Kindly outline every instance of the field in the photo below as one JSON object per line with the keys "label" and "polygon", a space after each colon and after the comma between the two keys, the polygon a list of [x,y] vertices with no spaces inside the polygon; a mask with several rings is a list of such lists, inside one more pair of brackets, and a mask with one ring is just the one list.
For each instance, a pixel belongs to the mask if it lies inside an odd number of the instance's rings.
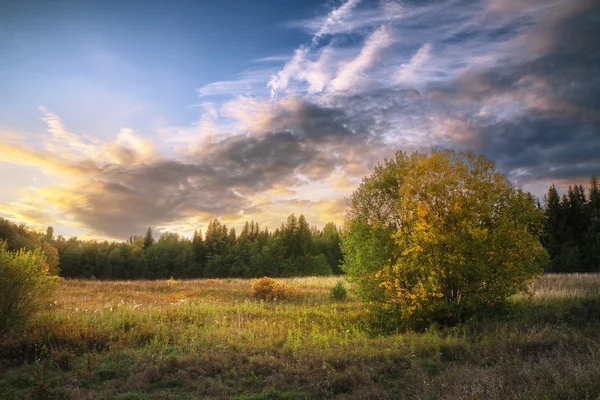
{"label": "field", "polygon": [[351,293],[347,301],[333,302],[328,295],[337,278],[296,278],[282,280],[297,288],[297,294],[290,299],[267,302],[254,300],[250,295],[251,280],[133,281],[94,281],[70,280],[61,282],[51,307],[37,315],[25,334],[2,339],[0,350],[0,398],[9,399],[323,399],[597,399],[600,394],[600,275],[573,274],[569,275],[546,275],[534,283],[534,297],[517,296],[504,314],[451,327],[419,332],[383,333],[374,322],[369,322],[364,307]]}

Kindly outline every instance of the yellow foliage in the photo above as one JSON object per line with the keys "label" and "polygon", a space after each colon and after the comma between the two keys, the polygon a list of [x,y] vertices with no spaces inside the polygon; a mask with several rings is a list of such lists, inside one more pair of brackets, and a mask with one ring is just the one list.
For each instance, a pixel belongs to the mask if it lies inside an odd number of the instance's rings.
{"label": "yellow foliage", "polygon": [[[547,255],[538,238],[529,232],[543,221],[543,213],[536,209],[532,197],[519,189],[515,189],[505,177],[496,171],[493,162],[471,153],[458,153],[451,151],[434,151],[430,155],[415,153],[409,158],[397,156],[397,165],[388,164],[388,168],[397,167],[397,190],[392,191],[396,218],[402,222],[391,236],[394,241],[394,262],[389,256],[387,265],[380,265],[375,275],[380,292],[372,297],[386,307],[393,305],[402,316],[445,318],[459,318],[462,312],[474,312],[482,305],[499,304],[511,295],[526,290],[528,282],[542,271]],[[359,193],[362,198],[369,198],[365,187]],[[389,209],[389,203],[379,200],[383,204]]]}

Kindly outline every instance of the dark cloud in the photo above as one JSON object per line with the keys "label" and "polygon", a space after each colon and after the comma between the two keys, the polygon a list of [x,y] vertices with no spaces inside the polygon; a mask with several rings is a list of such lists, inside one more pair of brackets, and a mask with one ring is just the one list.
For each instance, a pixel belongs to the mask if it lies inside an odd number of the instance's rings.
{"label": "dark cloud", "polygon": [[62,204],[66,213],[89,228],[108,236],[121,238],[144,231],[148,225],[157,226],[181,219],[200,215],[205,217],[232,216],[250,207],[249,196],[265,191],[278,184],[291,185],[300,182],[299,174],[317,180],[326,177],[338,166],[348,164],[344,154],[354,146],[363,146],[368,135],[340,110],[303,102],[299,102],[291,107],[276,111],[267,130],[247,136],[235,136],[204,146],[201,151],[181,161],[158,161],[131,167],[112,164],[98,170],[90,184],[73,190],[73,199]]}
{"label": "dark cloud", "polygon": [[[513,43],[524,46],[514,54],[510,54],[500,63],[485,69],[465,72],[455,81],[429,88],[426,95],[435,116],[461,121],[461,132],[451,132],[443,143],[485,153],[497,162],[500,168],[520,184],[557,179],[582,180],[600,171],[600,41],[600,3],[576,0],[569,3],[557,3],[535,26],[521,34]],[[539,3],[530,0],[529,5]]]}
{"label": "dark cloud", "polygon": [[504,121],[486,126],[471,126],[482,140],[480,150],[498,163],[499,167],[514,181],[521,184],[558,179],[580,180],[600,171],[600,136],[597,125],[588,124],[579,119],[558,116],[554,117],[531,112],[510,121]]}

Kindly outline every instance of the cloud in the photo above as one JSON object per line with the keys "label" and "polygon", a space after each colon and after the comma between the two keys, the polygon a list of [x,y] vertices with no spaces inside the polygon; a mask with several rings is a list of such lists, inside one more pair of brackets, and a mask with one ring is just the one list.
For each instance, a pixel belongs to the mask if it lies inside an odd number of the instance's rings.
{"label": "cloud", "polygon": [[348,1],[344,3],[337,9],[332,10],[329,14],[308,19],[288,21],[284,25],[290,28],[300,29],[313,35],[312,46],[316,45],[320,39],[328,35],[334,35],[351,34],[358,31],[366,29],[371,29],[378,26],[395,21],[407,16],[407,8],[402,5],[399,1],[391,0],[385,0],[378,3],[370,2],[365,2],[364,7],[356,8],[360,1]]}
{"label": "cloud", "polygon": [[[520,184],[558,179],[583,180],[599,170],[600,128],[600,81],[591,77],[597,75],[600,68],[595,37],[600,33],[600,8],[587,1],[575,1],[567,3],[548,2],[544,4],[532,1],[526,4],[523,12],[529,12],[532,6],[551,7],[545,18],[518,36],[507,41],[507,49],[516,50],[504,63],[495,64],[483,69],[465,72],[461,78],[447,85],[442,96],[437,93],[438,111],[455,116],[465,127],[460,129],[461,135],[454,138],[450,144],[470,147],[485,153],[497,162],[502,170]],[[543,45],[538,41],[543,35]]]}
{"label": "cloud", "polygon": [[357,57],[342,66],[337,75],[331,82],[329,88],[334,91],[344,91],[354,87],[359,84],[364,80],[364,72],[376,62],[381,54],[381,52],[395,42],[393,31],[389,27],[382,26],[367,37],[364,45]]}
{"label": "cloud", "polygon": [[420,71],[424,66],[432,57],[432,46],[430,43],[426,43],[415,53],[408,63],[401,65],[396,74],[396,81],[401,84],[416,84],[419,79]]}
{"label": "cloud", "polygon": [[295,51],[293,56],[277,74],[272,75],[267,85],[270,90],[272,99],[276,96],[278,92],[286,89],[291,79],[295,79],[299,81],[305,81],[309,83],[308,92],[313,93],[321,92],[326,84],[330,79],[329,75],[325,70],[330,60],[331,52],[331,46],[326,47],[322,52],[318,61],[312,62],[307,59],[308,54],[315,48],[323,37],[331,33],[332,29],[337,26],[343,25],[345,20],[350,16],[352,11],[360,2],[360,0],[347,0],[339,7],[332,10],[323,20],[318,22],[319,27],[313,35],[309,45],[302,45]]}
{"label": "cloud", "polygon": [[275,75],[272,76],[267,85],[271,92],[271,97],[276,96],[277,92],[285,89],[292,78],[302,70],[302,67],[305,60],[305,55],[308,50],[306,47],[300,47],[295,52],[291,60],[285,64],[284,68]]}
{"label": "cloud", "polygon": [[267,85],[271,92],[271,97],[274,98],[278,92],[285,91],[292,80],[299,82],[306,82],[308,85],[306,89],[309,94],[314,94],[322,92],[327,84],[332,78],[333,68],[332,64],[335,58],[335,50],[332,44],[321,49],[316,60],[312,62],[309,58],[310,48],[304,47],[297,49],[291,60],[285,64],[284,68],[276,74],[272,75]]}
{"label": "cloud", "polygon": [[275,56],[272,56],[264,57],[253,60],[253,62],[260,63],[278,63],[283,62],[289,59],[289,55],[279,55]]}
{"label": "cloud", "polygon": [[317,32],[314,34],[311,45],[315,46],[322,37],[330,33],[335,27],[343,24],[345,20],[350,14],[353,9],[357,6],[360,0],[348,0],[338,8],[333,10],[327,16]]}
{"label": "cloud", "polygon": [[16,143],[24,141],[25,137],[21,134],[17,132],[6,130],[4,130],[0,129],[0,141],[4,143]]}
{"label": "cloud", "polygon": [[[23,144],[2,144],[0,160],[36,166],[62,178],[60,186],[37,193],[42,197],[31,196],[18,203],[6,205],[2,212],[36,221],[44,218],[75,221],[81,228],[112,238],[124,238],[143,231],[147,226],[161,226],[183,221],[205,221],[212,217],[233,218],[252,206],[255,197],[275,188],[284,196],[289,195],[281,189],[325,179],[346,163],[345,155],[351,147],[363,146],[368,134],[341,110],[316,105],[299,98],[284,98],[275,103],[259,102],[244,97],[237,99],[238,109],[246,107],[247,115],[232,115],[246,120],[246,126],[254,128],[250,134],[214,137],[192,152],[175,159],[167,158],[156,152],[154,144],[142,138],[129,129],[122,129],[114,140],[87,142],[81,136],[67,130],[56,115],[46,116],[51,140],[45,150],[36,150]],[[262,108],[265,115],[251,111]],[[45,211],[34,214],[35,209]],[[57,147],[63,150],[56,154]]]}
{"label": "cloud", "polygon": [[233,95],[244,94],[252,90],[253,85],[258,82],[254,79],[238,79],[240,80],[220,81],[210,83],[198,89],[197,90],[199,97],[218,96],[224,95],[229,96]]}

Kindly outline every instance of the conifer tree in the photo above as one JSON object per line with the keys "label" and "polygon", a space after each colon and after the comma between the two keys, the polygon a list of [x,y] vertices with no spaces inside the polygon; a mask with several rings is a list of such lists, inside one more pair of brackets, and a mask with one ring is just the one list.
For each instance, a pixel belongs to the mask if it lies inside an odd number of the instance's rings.
{"label": "conifer tree", "polygon": [[144,250],[148,249],[153,243],[154,245],[154,239],[152,229],[149,227],[144,237]]}

